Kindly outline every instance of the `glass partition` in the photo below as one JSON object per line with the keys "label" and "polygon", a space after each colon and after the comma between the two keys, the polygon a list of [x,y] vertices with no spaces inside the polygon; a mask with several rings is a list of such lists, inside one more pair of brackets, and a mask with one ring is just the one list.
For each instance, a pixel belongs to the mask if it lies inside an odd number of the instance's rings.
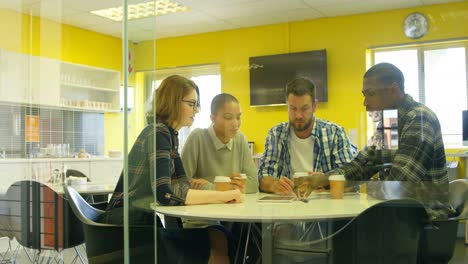
{"label": "glass partition", "polygon": [[101,0],[0,0],[0,261],[42,262],[207,263],[329,263],[427,262],[440,256],[434,248],[444,251],[443,261],[449,262],[454,244],[463,241],[454,234],[461,231],[463,199],[457,199],[466,187],[466,153],[463,141],[462,111],[467,110],[467,3],[463,1],[400,1],[385,7],[357,1],[317,1]]}

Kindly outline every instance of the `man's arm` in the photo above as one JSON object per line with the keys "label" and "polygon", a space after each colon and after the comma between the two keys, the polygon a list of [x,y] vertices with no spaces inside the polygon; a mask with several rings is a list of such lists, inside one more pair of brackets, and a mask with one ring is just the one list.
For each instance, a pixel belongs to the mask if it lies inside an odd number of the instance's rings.
{"label": "man's arm", "polygon": [[435,146],[439,145],[442,149],[444,145],[440,142],[436,142],[434,135],[442,133],[439,131],[433,131],[436,124],[425,118],[424,114],[412,119],[402,129],[399,138],[399,144],[398,149],[392,160],[392,166],[390,170],[390,174],[391,180],[400,181],[407,181],[418,182],[424,180],[430,180],[425,178],[428,169],[435,163],[439,162],[441,169],[445,169],[445,155],[438,157],[434,157],[435,153]]}
{"label": "man's arm", "polygon": [[335,158],[335,164],[332,164],[333,168],[337,168],[353,160],[353,146],[350,141],[344,129],[345,128],[339,127],[336,134],[334,138],[334,144],[335,148],[333,149],[332,154]]}
{"label": "man's arm", "polygon": [[261,188],[263,192],[267,192],[272,193],[283,195],[293,195],[294,193],[294,184],[291,180],[286,177],[283,176],[279,179],[275,179],[274,177],[270,176],[264,176],[261,181],[260,184],[260,188]]}
{"label": "man's arm", "polygon": [[268,192],[270,189],[270,185],[271,180],[267,180],[266,183],[263,183],[263,175],[267,175],[273,178],[273,177],[278,179],[281,175],[279,175],[279,168],[283,165],[280,159],[280,147],[279,136],[275,131],[275,127],[270,129],[267,136],[265,144],[265,149],[262,157],[259,162],[258,177],[260,185],[260,191]]}

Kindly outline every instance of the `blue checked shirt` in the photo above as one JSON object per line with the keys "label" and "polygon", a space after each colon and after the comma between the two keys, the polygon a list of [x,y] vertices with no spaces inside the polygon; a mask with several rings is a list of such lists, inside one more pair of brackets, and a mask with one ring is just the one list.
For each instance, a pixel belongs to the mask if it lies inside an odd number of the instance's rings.
{"label": "blue checked shirt", "polygon": [[[315,122],[312,131],[311,140],[314,140],[313,158],[314,158],[313,165],[314,170],[320,172],[326,172],[337,168],[346,163],[351,161],[356,148],[351,143],[343,128],[331,122],[317,118],[315,118]],[[264,174],[270,176],[277,178],[284,176],[291,178],[291,165],[289,149],[289,137],[290,127],[289,122],[284,122],[270,129],[266,140],[264,153],[260,161],[258,174],[260,182]]]}

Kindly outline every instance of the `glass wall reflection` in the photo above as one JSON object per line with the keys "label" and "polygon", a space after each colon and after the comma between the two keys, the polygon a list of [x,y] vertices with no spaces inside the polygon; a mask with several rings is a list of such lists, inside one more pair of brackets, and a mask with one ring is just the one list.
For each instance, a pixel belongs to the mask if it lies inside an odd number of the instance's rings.
{"label": "glass wall reflection", "polygon": [[131,263],[401,263],[466,260],[453,248],[466,241],[463,207],[466,188],[466,154],[463,112],[468,109],[467,88],[467,3],[463,1],[404,1],[378,4],[359,1],[276,1],[105,0],[101,1],[41,0],[9,0],[0,2],[0,181],[0,260],[22,263],[45,261]]}

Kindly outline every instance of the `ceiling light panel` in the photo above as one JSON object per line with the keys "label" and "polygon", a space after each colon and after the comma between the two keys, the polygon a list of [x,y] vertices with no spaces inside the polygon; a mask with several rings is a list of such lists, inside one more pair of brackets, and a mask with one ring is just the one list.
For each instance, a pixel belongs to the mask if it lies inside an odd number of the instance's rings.
{"label": "ceiling light panel", "polygon": [[[167,14],[180,12],[189,11],[189,8],[176,2],[169,0],[156,0],[158,1],[153,1],[141,3],[136,4],[128,5],[128,19],[131,20],[154,16],[163,15]],[[107,18],[116,21],[122,21],[123,17],[123,6],[110,8],[92,11],[90,12],[93,14]]]}

